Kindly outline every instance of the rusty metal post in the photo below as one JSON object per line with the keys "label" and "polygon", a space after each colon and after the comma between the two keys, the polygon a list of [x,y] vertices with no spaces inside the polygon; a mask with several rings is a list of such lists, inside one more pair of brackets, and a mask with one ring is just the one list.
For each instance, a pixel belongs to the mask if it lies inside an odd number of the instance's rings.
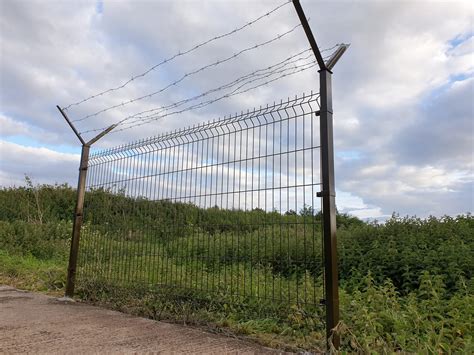
{"label": "rusty metal post", "polygon": [[80,236],[83,220],[83,214],[85,191],[90,145],[83,143],[82,147],[77,190],[77,195],[74,216],[72,236],[69,259],[66,284],[66,290],[65,295],[72,298],[74,294],[76,270]]}

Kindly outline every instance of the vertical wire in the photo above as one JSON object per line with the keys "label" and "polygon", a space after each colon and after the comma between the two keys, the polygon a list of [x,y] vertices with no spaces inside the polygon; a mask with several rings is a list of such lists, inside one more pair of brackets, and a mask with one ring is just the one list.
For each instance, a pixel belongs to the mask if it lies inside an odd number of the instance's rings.
{"label": "vertical wire", "polygon": [[[282,159],[283,130],[283,120],[280,119],[280,149],[278,153],[279,153],[280,161],[280,183],[279,188],[280,198],[279,202],[280,206],[279,210],[280,214],[279,218],[280,220],[280,256],[281,254],[283,257],[282,251],[283,253],[282,236],[282,229],[284,221],[282,216],[283,210],[282,203],[283,205],[282,196],[282,192],[283,188],[282,183],[283,168]],[[283,293],[282,295],[283,289],[282,291],[283,285],[283,281],[281,275],[281,271],[280,273],[279,281],[280,287],[279,286],[280,292],[280,303],[284,302],[283,301]]]}
{"label": "vertical wire", "polygon": [[[243,140],[243,131],[240,128],[239,132],[240,143],[239,146],[239,176],[238,199],[238,209],[244,211],[241,206],[242,182],[242,167],[243,161],[242,163]],[[236,225],[237,241],[237,258],[238,262],[237,267],[237,291],[240,295],[242,294],[240,288],[241,284],[240,269],[240,257],[239,259],[240,251],[240,246],[239,248],[240,242],[241,232],[243,231],[243,227],[240,225]],[[241,127],[239,122],[239,127]]]}
{"label": "vertical wire", "polygon": [[[231,217],[229,209],[229,202],[230,198],[229,194],[231,193],[230,188],[230,172],[231,166],[230,149],[231,145],[232,135],[230,129],[228,133],[227,156],[227,160],[226,187],[225,192],[226,190],[226,208],[225,206],[227,216],[226,220],[228,224],[226,230],[230,231],[231,239],[233,235],[231,229],[232,227],[232,223],[230,219]],[[227,268],[228,264],[227,257],[227,242],[228,236],[227,233],[224,241],[226,250],[224,253],[223,263],[224,269],[224,278],[225,290],[227,290],[227,283],[228,285],[227,276]],[[224,175],[224,168],[222,174]],[[224,187],[222,187],[222,188],[224,192]],[[231,291],[232,294],[232,288]]]}
{"label": "vertical wire", "polygon": [[[157,204],[157,198],[156,194],[158,182],[158,171],[157,169],[158,165],[158,161],[159,151],[155,146],[152,151],[153,156],[152,177],[152,182],[150,185],[150,208],[155,214],[159,207]],[[149,282],[153,287],[154,290],[156,286],[157,258],[157,236],[155,224],[152,224],[149,237],[152,244],[152,249],[151,253],[152,257]]]}
{"label": "vertical wire", "polygon": [[153,177],[154,151],[153,147],[149,143],[145,147],[147,151],[147,158],[145,178],[145,189],[143,217],[143,220],[145,224],[145,266],[146,272],[144,273],[144,277],[143,281],[149,288],[151,285],[150,279],[152,274],[152,265],[153,267],[152,258],[152,227],[150,223],[148,223],[151,212],[151,206],[153,203],[151,196],[151,192]]}
{"label": "vertical wire", "polygon": [[[189,223],[188,218],[190,218],[188,214],[188,205],[187,184],[189,169],[188,163],[189,161],[190,145],[187,139],[186,142],[183,146],[183,151],[181,183],[180,185],[183,190],[180,196],[180,201],[183,205],[182,215],[183,223],[183,229],[182,227],[183,234],[180,239],[182,246],[182,253],[177,255],[180,265],[180,276],[179,287],[182,288],[186,283],[187,276],[186,269],[186,259],[184,254],[189,249],[185,249],[184,244],[188,241],[188,237],[187,232]],[[184,281],[183,278],[183,271],[184,273]]]}
{"label": "vertical wire", "polygon": [[[306,114],[304,111],[304,107],[301,107],[303,112],[302,113],[302,141],[303,139],[302,146],[303,147],[302,164],[303,168],[302,169],[303,199],[303,206],[306,206],[306,158],[306,142],[305,138],[306,134]],[[306,231],[307,219],[304,215],[303,222],[303,247],[304,253],[303,257],[304,273],[304,303],[307,304],[308,302],[307,287],[307,275],[308,271],[307,256],[307,240]],[[311,205],[311,221],[314,217],[314,206]]]}
{"label": "vertical wire", "polygon": [[166,235],[167,234],[165,246],[166,264],[166,285],[171,289],[173,286],[173,258],[169,251],[169,244],[174,241],[177,226],[176,225],[178,221],[176,214],[176,202],[174,199],[175,186],[176,186],[175,180],[176,170],[175,165],[177,160],[176,157],[176,144],[172,139],[169,148],[170,152],[169,159],[170,157],[168,168],[167,177],[168,175],[167,193],[170,209],[170,218],[171,222],[168,226]]}
{"label": "vertical wire", "polygon": [[276,131],[277,127],[273,115],[272,116],[272,134],[273,132],[272,141],[272,168],[271,172],[272,178],[272,234],[271,244],[272,252],[272,299],[275,300],[275,271],[274,269],[276,264],[275,255],[275,244],[276,237],[275,230],[275,226],[277,222],[276,215],[274,215],[274,211],[276,211],[276,207],[275,196],[276,192],[275,177],[276,173],[275,160],[276,159],[275,150]]}
{"label": "vertical wire", "polygon": [[107,229],[110,233],[109,237],[109,257],[108,264],[109,270],[107,278],[109,279],[111,283],[115,285],[117,283],[115,275],[116,271],[117,247],[117,240],[116,225],[111,225],[115,223],[115,216],[117,212],[116,203],[118,199],[117,194],[116,173],[119,162],[117,157],[113,156],[111,163],[109,174],[109,183],[111,191],[110,195],[107,196],[112,202],[112,204],[109,211],[112,215],[112,220],[108,220],[109,225]]}
{"label": "vertical wire", "polygon": [[293,262],[295,263],[295,273],[296,271],[295,279],[296,299],[296,303],[299,304],[299,274],[300,270],[299,269],[301,264],[298,259],[299,257],[298,252],[297,254],[299,244],[298,233],[298,203],[297,205],[298,197],[298,169],[297,167],[298,161],[298,116],[295,111],[295,118],[294,116],[295,126],[294,138],[295,146],[294,144],[295,155],[294,170],[295,178],[294,182],[295,188],[295,223],[294,227],[295,233],[293,237],[294,241],[295,253]]}
{"label": "vertical wire", "polygon": [[134,282],[135,281],[138,269],[138,250],[140,246],[135,240],[138,228],[138,202],[138,197],[140,166],[140,159],[139,152],[135,152],[133,156],[134,165],[133,182],[133,211],[132,215],[133,217],[130,237],[132,242],[133,247],[132,272],[130,276],[132,277],[131,281]]}
{"label": "vertical wire", "polygon": [[[216,212],[220,215],[220,208],[217,203],[217,196],[218,176],[219,150],[219,143],[220,137],[218,133],[213,137],[211,165],[212,163],[211,174],[211,178],[215,173],[215,178],[212,178],[213,184],[214,182],[216,188],[216,192],[214,196],[214,202],[217,207]],[[211,273],[211,292],[214,291],[215,281],[215,277],[216,275],[214,262],[215,252],[215,242],[217,233],[220,233],[221,225],[221,220],[219,216],[218,217],[217,224],[214,228],[215,232],[212,236],[212,254],[210,257],[211,262],[209,266]],[[214,189],[211,183],[211,188],[210,193],[212,197]],[[216,149],[216,157],[214,163],[214,146]],[[217,145],[215,144],[217,140]]]}
{"label": "vertical wire", "polygon": [[197,244],[196,265],[197,263],[196,272],[196,278],[197,286],[199,283],[199,289],[202,293],[204,287],[203,274],[203,264],[202,264],[204,260],[202,254],[198,251],[200,251],[204,243],[203,242],[201,246],[201,238],[204,239],[205,227],[204,215],[204,211],[206,204],[206,199],[202,192],[203,190],[203,185],[205,170],[205,154],[204,156],[206,140],[200,140],[201,145],[201,149],[199,169],[199,192],[195,194],[199,195],[198,221],[199,228],[197,231],[197,236],[196,240]]}
{"label": "vertical wire", "polygon": [[168,200],[170,204],[170,212],[171,222],[167,229],[168,233],[168,236],[166,240],[165,250],[166,258],[166,281],[167,286],[172,287],[173,285],[173,260],[168,250],[169,246],[170,238],[175,230],[176,232],[176,206],[173,200],[174,194],[174,190],[175,182],[174,182],[176,171],[175,167],[176,157],[176,145],[172,140],[169,147],[170,152],[167,176],[168,176],[167,192]]}
{"label": "vertical wire", "polygon": [[[129,192],[128,194],[129,187],[128,183],[130,175],[131,161],[127,151],[125,151],[123,159],[123,163],[125,174],[123,179],[124,185],[124,205],[125,211],[129,217],[130,215],[130,209]],[[126,285],[127,270],[128,260],[130,252],[129,246],[129,242],[127,238],[127,228],[124,223],[122,231],[122,247],[123,249],[122,254],[122,258],[121,277],[122,285]],[[126,221],[128,225],[128,220],[126,220]]]}
{"label": "vertical wire", "polygon": [[[261,195],[261,157],[261,133],[262,127],[259,120],[258,133],[258,151],[257,155],[258,163],[258,167],[257,190],[257,207],[261,209],[260,193]],[[256,278],[257,280],[257,295],[260,299],[261,296],[260,287],[260,279],[259,275],[262,271],[260,248],[261,248],[260,241],[260,236],[262,225],[259,225],[257,231],[257,261],[256,265],[258,274]],[[262,219],[259,224],[263,224],[263,229],[264,227],[263,233],[265,233],[266,223],[266,216],[262,216]],[[266,273],[264,273],[264,283],[263,288],[265,291],[266,277]]]}
{"label": "vertical wire", "polygon": [[136,267],[136,274],[135,272],[136,283],[142,284],[143,260],[144,257],[143,252],[144,246],[142,222],[142,216],[143,202],[142,197],[144,181],[144,167],[145,155],[142,151],[141,148],[137,156],[138,160],[138,167],[136,183],[137,183],[136,198],[136,206],[137,210],[136,217],[136,236],[137,244]]}
{"label": "vertical wire", "polygon": [[[252,153],[250,157],[251,168],[251,172],[250,176],[251,180],[250,192],[250,213],[252,213],[254,208],[253,202],[254,202],[253,195],[254,197],[254,173],[255,151],[255,127],[252,118],[250,121],[252,125]],[[249,241],[250,247],[250,266],[249,264],[250,270],[250,296],[254,296],[253,275],[253,251],[254,225],[255,222],[251,218],[250,223],[252,223],[249,229],[250,229],[249,235],[250,243]]]}
{"label": "vertical wire", "polygon": [[[245,163],[245,172],[244,195],[244,211],[247,212],[247,208],[248,182],[248,171],[249,151],[248,153],[249,147],[249,130],[247,129],[244,131],[246,132],[245,151],[244,159]],[[244,298],[246,295],[246,281],[246,274],[247,268],[244,262],[243,275],[243,288],[244,286],[243,292]],[[248,231],[244,229],[243,234],[243,240],[245,244],[244,245],[248,244],[249,235]],[[250,253],[252,253],[252,250],[250,250]]]}
{"label": "vertical wire", "polygon": [[[197,185],[192,183],[197,180],[197,173],[193,180],[194,165],[193,167],[195,161],[197,164],[197,159],[194,158],[194,148],[196,143],[192,138],[191,141],[190,169],[189,180],[189,188],[190,202],[192,211],[191,215],[192,217],[191,224],[192,228],[191,235],[186,238],[187,243],[186,244],[187,248],[186,261],[186,267],[189,268],[189,288],[192,288],[193,276],[193,271],[195,268],[193,263],[194,261],[191,254],[194,249],[195,235],[195,231],[197,227],[197,212],[193,205],[197,208],[196,198],[191,197],[197,195],[191,191],[193,191],[192,187]],[[191,238],[191,249],[189,246],[189,242]],[[188,272],[185,273],[188,274]]]}
{"label": "vertical wire", "polygon": [[91,168],[94,166],[88,163],[88,173],[86,179],[85,199],[84,210],[84,225],[86,228],[82,228],[83,233],[82,244],[84,245],[83,252],[78,254],[80,255],[79,263],[80,267],[78,268],[77,279],[81,280],[81,279],[89,277],[89,272],[90,262],[89,260],[91,252],[91,232],[87,226],[89,211],[88,212],[87,198],[92,195],[90,191],[90,187],[92,183],[94,177],[95,169]]}
{"label": "vertical wire", "polygon": [[[206,162],[208,150],[209,140],[207,139],[203,141],[202,148],[203,151],[201,157],[201,164],[202,174],[201,178],[203,178],[205,186],[204,189],[204,193],[206,192],[207,182],[207,167]],[[203,185],[201,179],[200,190],[199,195],[204,199],[204,203],[202,207],[201,219],[203,228],[201,233],[202,235],[202,248],[204,248],[206,230],[206,226],[203,224],[207,222],[203,219],[207,203],[207,197],[202,194]],[[200,286],[201,284],[200,290],[203,291],[204,285],[204,256],[200,254],[199,258],[201,263],[201,275]],[[206,143],[206,156],[204,153],[204,146]]]}
{"label": "vertical wire", "polygon": [[[287,142],[285,154],[287,158],[287,164],[286,175],[287,179],[286,194],[287,206],[286,210],[289,211],[290,207],[290,158],[290,122],[291,118],[285,110],[287,122]],[[292,263],[290,255],[290,225],[291,217],[286,220],[287,238],[287,247],[288,265],[290,269],[289,275],[291,275],[291,269]],[[288,303],[291,304],[291,278],[292,277],[288,276],[287,281]]]}
{"label": "vertical wire", "polygon": [[[225,153],[226,141],[226,134],[225,132],[221,134],[222,136],[222,147],[218,146],[221,151],[220,171],[220,188],[216,186],[216,190],[220,192],[216,197],[220,196],[220,207],[222,215],[222,225],[221,230],[219,236],[219,241],[218,245],[217,254],[215,261],[217,265],[218,274],[217,293],[221,289],[220,285],[221,286],[223,278],[223,272],[225,275],[222,265],[225,269],[225,264],[223,264],[222,251],[222,241],[224,238],[227,239],[227,211],[224,205],[224,171],[226,164],[226,157]],[[219,177],[219,169],[217,173]],[[225,280],[224,283],[225,286]]]}
{"label": "vertical wire", "polygon": [[[234,140],[233,159],[232,157],[233,163],[233,167],[232,200],[233,218],[235,218],[235,222],[233,222],[232,230],[231,231],[232,235],[231,240],[231,246],[233,251],[235,250],[234,245],[234,237],[236,236],[238,225],[238,221],[237,217],[239,212],[239,208],[235,206],[235,200],[237,192],[236,186],[236,182],[237,160],[236,162],[237,154],[237,141],[239,132],[234,127]],[[230,266],[231,294],[238,293],[238,280],[236,286],[237,290],[234,291],[234,262],[237,260],[236,255],[238,252],[238,248],[236,252],[232,253],[232,258],[230,262]],[[237,271],[238,269],[238,263],[237,265]]]}
{"label": "vertical wire", "polygon": [[[103,236],[101,232],[100,234],[100,229],[95,229],[98,227],[94,227],[95,243],[95,248],[94,246],[95,251],[94,266],[94,274],[98,275],[99,278],[103,278],[101,265],[100,264],[101,251],[103,242]],[[98,176],[97,184],[101,189],[100,193],[103,193],[103,185],[104,177],[105,163],[101,164]],[[98,224],[95,216],[93,216],[92,221],[92,225],[96,226]]]}
{"label": "vertical wire", "polygon": [[163,214],[159,231],[160,238],[159,255],[159,282],[162,287],[165,286],[165,244],[166,224],[165,218],[167,215],[169,206],[168,206],[166,198],[166,168],[168,151],[167,146],[163,143],[160,147],[161,156],[160,159],[159,191],[159,196],[160,206],[163,210]]}
{"label": "vertical wire", "polygon": [[[114,222],[107,218],[105,220],[108,225],[107,225],[106,229],[109,234],[107,237],[108,238],[107,247],[107,253],[108,257],[107,262],[108,269],[106,272],[106,278],[110,283],[114,283],[113,276],[114,256],[113,258],[114,246],[114,238],[113,227],[109,224]],[[106,196],[109,201],[114,202],[115,196],[114,172],[116,169],[116,159],[111,157],[109,164],[110,164],[109,169],[107,175],[107,182],[109,191]],[[112,204],[110,207],[109,213],[114,213],[114,208]]]}
{"label": "vertical wire", "polygon": [[118,204],[114,218],[117,220],[120,219],[120,224],[114,227],[114,232],[116,240],[116,250],[114,270],[114,278],[116,284],[121,285],[120,270],[121,263],[122,259],[122,225],[123,221],[119,216],[124,212],[121,207],[122,203],[120,193],[121,189],[119,183],[120,185],[122,166],[122,158],[119,154],[116,158],[117,163],[117,167],[115,179],[116,189],[116,197]]}
{"label": "vertical wire", "polygon": [[186,279],[185,266],[185,260],[184,253],[186,252],[185,245],[185,241],[187,241],[187,233],[189,222],[187,195],[187,174],[188,176],[189,143],[187,139],[187,133],[185,133],[186,139],[182,137],[181,148],[182,155],[180,172],[181,171],[179,188],[180,188],[179,198],[182,226],[180,231],[179,242],[182,251],[175,256],[177,264],[179,267],[179,280],[176,286],[182,289]]}
{"label": "vertical wire", "polygon": [[170,255],[172,262],[172,266],[174,263],[175,271],[171,274],[174,275],[174,281],[172,281],[173,288],[178,285],[178,278],[179,256],[180,249],[179,247],[180,243],[181,229],[185,222],[181,218],[180,214],[182,206],[180,204],[181,188],[180,181],[182,181],[182,171],[180,168],[180,163],[181,165],[183,160],[182,153],[182,145],[179,141],[176,144],[176,168],[174,190],[174,194],[173,201],[174,199],[175,221],[174,228],[176,232],[174,233],[176,234],[172,242],[175,243],[176,251],[175,250],[176,256],[172,254],[170,248]]}
{"label": "vertical wire", "polygon": [[[265,147],[264,170],[265,168],[264,177],[264,207],[265,215],[264,238],[264,257],[268,258],[267,248],[268,234],[268,215],[269,213],[267,203],[267,196],[268,192],[267,188],[268,172],[268,134],[269,126],[267,123],[265,126]],[[264,298],[267,299],[268,297],[267,293],[268,285],[267,275],[268,273],[266,270],[266,265],[264,265],[265,279],[264,278],[265,285],[264,292]],[[266,117],[264,121],[266,122]]]}
{"label": "vertical wire", "polygon": [[145,160],[146,154],[142,152],[143,147],[142,146],[137,156],[138,158],[137,190],[136,198],[137,204],[136,228],[137,242],[137,260],[136,283],[142,284],[143,269],[144,247],[143,229],[142,220],[143,198],[141,197],[143,192],[143,186],[145,182],[144,173],[145,166],[144,162]]}

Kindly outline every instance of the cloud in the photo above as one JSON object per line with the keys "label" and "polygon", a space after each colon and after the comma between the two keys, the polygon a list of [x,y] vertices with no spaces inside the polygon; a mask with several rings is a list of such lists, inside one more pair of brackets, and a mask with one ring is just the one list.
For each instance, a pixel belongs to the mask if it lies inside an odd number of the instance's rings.
{"label": "cloud", "polygon": [[46,148],[39,148],[29,147],[1,140],[0,141],[0,157],[2,162],[0,166],[0,186],[23,185],[25,175],[31,177],[34,183],[60,183],[67,182],[73,185],[77,178],[77,172],[80,156],[75,154],[60,153]]}
{"label": "cloud", "polygon": [[[336,170],[337,185],[343,195],[341,208],[361,216],[378,217],[396,212],[422,215],[465,212],[472,209],[472,198],[473,70],[472,6],[469,1],[429,2],[419,0],[410,2],[366,2],[302,1],[318,42],[322,48],[349,41],[352,45],[334,69],[334,99]],[[1,134],[3,138],[19,137],[35,141],[34,146],[48,146],[47,159],[57,159],[53,175],[44,165],[36,148],[2,142],[2,184],[17,183],[26,169],[49,181],[73,181],[78,167],[60,154],[66,146],[76,146],[77,140],[55,108],[56,104],[65,105],[121,84],[173,54],[191,48],[196,44],[246,23],[278,5],[280,1],[186,2],[185,6],[177,2],[101,2],[93,1],[45,3],[40,1],[8,0],[1,2],[0,29],[1,49],[0,88]],[[164,65],[124,88],[72,108],[67,112],[72,120],[164,87],[184,74],[211,62],[230,56],[244,48],[274,38],[299,22],[293,8],[289,3],[274,14],[231,36],[214,42]],[[309,46],[301,28],[288,36],[207,71],[194,75],[159,95],[77,122],[80,131],[107,126],[132,113],[158,107],[198,94],[260,68],[265,68]],[[223,116],[318,88],[318,72],[314,69],[244,94],[220,101],[203,109],[172,116],[129,130],[108,135],[97,143],[96,148],[106,148]],[[88,139],[98,132],[86,134]]]}

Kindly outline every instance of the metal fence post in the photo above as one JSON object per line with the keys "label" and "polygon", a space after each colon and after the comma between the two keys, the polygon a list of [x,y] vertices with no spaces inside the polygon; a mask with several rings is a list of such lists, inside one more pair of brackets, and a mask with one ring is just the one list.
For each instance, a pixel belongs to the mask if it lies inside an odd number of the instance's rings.
{"label": "metal fence post", "polygon": [[329,345],[329,341],[332,335],[332,344],[337,350],[339,347],[339,336],[331,331],[338,325],[339,319],[338,267],[337,256],[336,221],[335,190],[334,167],[333,130],[332,87],[331,78],[332,74],[330,70],[326,69],[319,70],[320,80],[320,127],[322,191],[319,196],[322,197],[322,203],[324,251],[325,277],[326,305],[326,331]]}
{"label": "metal fence post", "polygon": [[74,294],[76,270],[80,236],[83,220],[83,212],[85,192],[85,188],[89,156],[90,146],[83,143],[82,147],[77,190],[77,194],[73,225],[72,237],[70,251],[66,285],[66,296],[72,298]]}
{"label": "metal fence post", "polygon": [[91,145],[115,128],[119,124],[113,124],[86,143],[65,112],[58,104],[56,107],[73,131],[81,143],[82,145],[81,156],[77,189],[76,202],[74,215],[72,236],[67,274],[65,295],[72,298],[74,294],[76,269],[80,237],[83,220],[83,211],[85,195],[85,189],[89,156],[90,149]]}
{"label": "metal fence post", "polygon": [[325,287],[326,297],[325,301],[326,309],[326,330],[328,349],[332,346],[338,350],[340,343],[339,335],[332,331],[337,325],[339,321],[338,265],[337,256],[336,221],[335,190],[334,167],[332,90],[331,70],[345,51],[349,45],[342,44],[329,59],[325,62],[318,47],[299,0],[292,0],[296,11],[319,66],[320,92],[320,127],[322,191],[318,195],[322,200],[323,232],[325,275]]}

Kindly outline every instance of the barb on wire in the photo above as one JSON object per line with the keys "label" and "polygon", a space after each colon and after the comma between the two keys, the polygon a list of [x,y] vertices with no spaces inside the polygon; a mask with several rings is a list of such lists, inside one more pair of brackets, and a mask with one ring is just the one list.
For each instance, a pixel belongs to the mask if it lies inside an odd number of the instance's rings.
{"label": "barb on wire", "polygon": [[[311,56],[309,48],[299,52],[299,53],[293,55],[268,67],[262,68],[242,76],[232,81],[195,96],[185,99],[163,106],[146,110],[127,116],[118,122],[119,125],[129,120],[140,116],[146,114],[154,113],[178,107],[191,101],[194,101],[215,92],[230,88],[246,80],[251,79],[256,76],[268,75],[268,72],[273,73],[285,67],[298,61],[307,59]],[[99,129],[93,129],[81,132],[82,133],[88,133],[101,130]],[[309,53],[306,57],[301,57],[304,53]]]}
{"label": "barb on wire", "polygon": [[216,36],[198,44],[185,51],[180,51],[172,56],[163,60],[157,64],[153,66],[144,72],[135,76],[133,76],[121,85],[106,90],[90,96],[86,98],[76,102],[70,104],[62,108],[63,110],[67,110],[73,106],[76,106],[100,96],[107,94],[107,93],[119,90],[125,87],[134,80],[145,76],[152,71],[165,64],[181,56],[185,55],[198,49],[212,42],[234,34],[256,23],[262,19],[269,16],[291,2],[287,0],[273,9],[251,21],[243,25],[223,34]]}
{"label": "barb on wire", "polygon": [[76,122],[83,121],[89,118],[97,116],[100,114],[116,108],[120,107],[145,99],[150,98],[165,91],[171,87],[175,86],[186,79],[196,74],[234,59],[238,57],[244,53],[267,45],[279,40],[295,31],[295,30],[302,25],[300,23],[289,30],[283,33],[284,34],[279,34],[271,39],[254,45],[241,50],[232,55],[201,67],[190,72],[186,73],[177,80],[173,82],[168,84],[162,88],[158,90],[151,93],[134,98],[118,104],[107,107],[94,113],[90,114],[78,119],[71,121]]}

